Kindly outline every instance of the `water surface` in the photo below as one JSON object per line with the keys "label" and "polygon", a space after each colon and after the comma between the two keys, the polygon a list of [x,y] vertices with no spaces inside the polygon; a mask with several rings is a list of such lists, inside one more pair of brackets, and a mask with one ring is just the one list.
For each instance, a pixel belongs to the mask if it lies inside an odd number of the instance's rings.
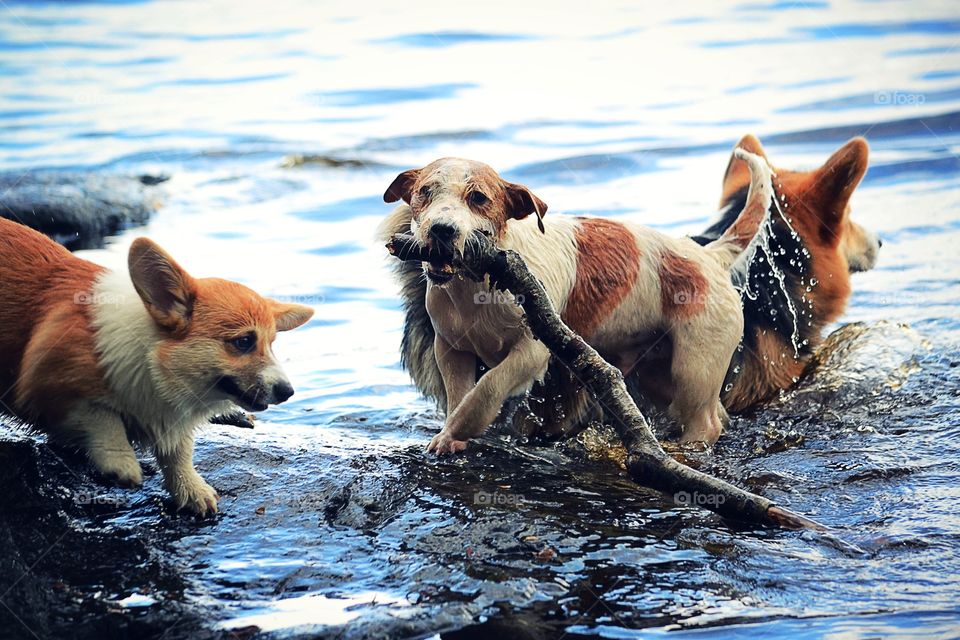
{"label": "water surface", "polygon": [[[79,524],[105,528],[115,544],[162,540],[164,554],[122,574],[108,562],[96,570],[81,563],[62,570],[83,614],[64,613],[63,624],[88,629],[107,606],[114,631],[142,622],[150,635],[176,637],[255,627],[279,635],[420,636],[485,637],[506,627],[540,637],[632,638],[644,633],[705,637],[874,637],[905,633],[949,638],[958,634],[960,392],[958,388],[960,260],[960,21],[951,2],[821,2],[611,3],[573,8],[551,2],[487,3],[482,10],[430,3],[148,3],[3,3],[0,12],[0,168],[13,171],[44,167],[171,175],[166,204],[146,227],[127,231],[84,257],[119,267],[132,238],[148,233],[195,274],[229,276],[275,297],[313,304],[317,314],[306,328],[278,338],[276,349],[298,389],[291,402],[264,413],[253,433],[212,427],[200,439],[198,466],[225,497],[217,522],[194,523],[165,516],[156,474],[138,494],[103,489],[119,504],[85,510]],[[815,167],[850,136],[865,135],[871,143],[871,169],[853,201],[855,217],[885,240],[877,269],[857,276],[845,323],[862,322],[823,376],[778,406],[737,419],[704,468],[833,525],[865,553],[851,554],[803,533],[742,530],[696,509],[681,508],[630,484],[614,463],[592,457],[583,443],[525,448],[494,434],[457,460],[429,461],[419,451],[441,422],[398,365],[402,313],[373,229],[390,208],[379,197],[397,172],[448,154],[481,159],[535,190],[555,211],[634,220],[677,235],[701,231],[714,214],[729,149],[747,131],[760,135],[774,163],[790,168]],[[151,621],[183,611],[183,623],[161,629]],[[502,504],[487,504],[494,494],[514,497]]]}

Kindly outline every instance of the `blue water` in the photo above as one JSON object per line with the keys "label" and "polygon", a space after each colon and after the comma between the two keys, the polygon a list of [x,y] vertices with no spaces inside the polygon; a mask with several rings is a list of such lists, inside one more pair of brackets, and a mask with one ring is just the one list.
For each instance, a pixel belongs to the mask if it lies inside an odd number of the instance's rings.
{"label": "blue water", "polygon": [[[455,3],[176,2],[38,3],[5,1],[0,7],[0,170],[57,167],[171,175],[165,205],[145,228],[130,229],[84,257],[118,267],[132,238],[150,234],[194,273],[238,279],[267,294],[316,306],[315,320],[278,340],[276,349],[299,390],[292,402],[265,413],[253,434],[210,432],[197,457],[217,487],[242,482],[210,456],[223,443],[274,450],[285,464],[252,471],[267,493],[312,464],[318,500],[372,478],[403,488],[391,516],[364,522],[326,517],[309,500],[301,519],[258,522],[254,506],[278,498],[247,489],[224,492],[224,519],[185,534],[178,549],[196,562],[183,572],[196,589],[173,597],[210,610],[211,624],[255,624],[274,629],[409,616],[421,636],[495,618],[509,608],[571,636],[636,637],[639,628],[700,636],[876,637],[905,633],[958,637],[960,518],[956,507],[960,434],[956,364],[960,350],[960,21],[951,2],[762,2],[558,4],[554,2],[490,3],[474,9]],[[390,208],[379,197],[397,172],[449,154],[480,159],[532,187],[554,212],[590,213],[640,222],[679,235],[703,230],[715,210],[731,145],[748,131],[761,137],[774,164],[789,168],[815,167],[848,138],[864,134],[871,144],[871,169],[853,200],[854,218],[885,240],[877,269],[854,277],[854,294],[843,322],[905,322],[925,344],[921,355],[876,361],[909,377],[848,404],[777,414],[777,428],[802,430],[804,446],[768,454],[734,446],[718,471],[836,525],[870,551],[853,559],[796,534],[740,533],[705,515],[634,497],[615,468],[564,458],[576,471],[535,462],[496,446],[465,462],[428,464],[415,453],[439,423],[398,364],[402,313],[373,229]],[[520,509],[478,511],[468,500],[474,489],[512,484],[527,500]],[[480,560],[438,551],[460,526],[491,529]],[[545,565],[510,559],[530,534],[560,550],[560,562]],[[137,502],[119,521],[148,527],[158,519],[155,505]],[[91,591],[87,598],[120,599],[130,594]],[[161,494],[155,477],[144,490]],[[277,587],[294,581],[294,595]]]}

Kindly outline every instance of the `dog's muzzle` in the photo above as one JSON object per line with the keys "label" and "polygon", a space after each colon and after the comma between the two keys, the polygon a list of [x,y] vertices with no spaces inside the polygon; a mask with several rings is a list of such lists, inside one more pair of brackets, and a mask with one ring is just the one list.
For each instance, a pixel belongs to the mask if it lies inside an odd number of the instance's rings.
{"label": "dog's muzzle", "polygon": [[223,376],[218,381],[216,385],[218,389],[228,395],[242,407],[249,411],[263,411],[271,404],[280,404],[294,395],[294,390],[291,384],[285,379],[278,380],[268,384],[261,381],[250,387],[244,387],[236,378],[229,376]]}
{"label": "dog's muzzle", "polygon": [[427,232],[427,245],[432,259],[427,263],[426,273],[429,280],[434,284],[441,285],[450,281],[457,272],[451,263],[456,250],[456,243],[459,238],[459,232],[456,227],[447,223],[439,222],[431,225]]}

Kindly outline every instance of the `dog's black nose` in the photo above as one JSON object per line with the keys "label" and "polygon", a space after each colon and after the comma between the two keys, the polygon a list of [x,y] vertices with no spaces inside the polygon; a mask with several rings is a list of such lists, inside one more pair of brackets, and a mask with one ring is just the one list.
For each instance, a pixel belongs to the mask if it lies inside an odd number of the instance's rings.
{"label": "dog's black nose", "polygon": [[279,382],[274,385],[272,391],[275,403],[278,404],[283,402],[290,398],[294,394],[294,390],[292,386],[289,382],[283,381],[284,382]]}
{"label": "dog's black nose", "polygon": [[457,235],[457,228],[451,225],[444,223],[436,223],[430,226],[428,234],[433,241],[443,245],[449,245]]}
{"label": "dog's black nose", "polygon": [[883,242],[882,238],[878,238],[878,248],[882,248],[883,244]]}

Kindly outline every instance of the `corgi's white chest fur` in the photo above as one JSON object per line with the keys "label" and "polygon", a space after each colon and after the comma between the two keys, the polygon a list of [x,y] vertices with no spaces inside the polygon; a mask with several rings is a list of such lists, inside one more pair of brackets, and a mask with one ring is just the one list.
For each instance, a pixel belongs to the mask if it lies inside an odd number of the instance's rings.
{"label": "corgi's white chest fur", "polygon": [[202,402],[191,394],[166,388],[156,350],[162,338],[158,327],[149,314],[125,271],[110,271],[103,274],[94,284],[92,317],[95,331],[95,349],[112,395],[106,402],[116,411],[125,417],[129,436],[162,449],[168,449],[180,442],[185,432],[205,422],[214,415],[232,410],[234,405],[228,401]]}

